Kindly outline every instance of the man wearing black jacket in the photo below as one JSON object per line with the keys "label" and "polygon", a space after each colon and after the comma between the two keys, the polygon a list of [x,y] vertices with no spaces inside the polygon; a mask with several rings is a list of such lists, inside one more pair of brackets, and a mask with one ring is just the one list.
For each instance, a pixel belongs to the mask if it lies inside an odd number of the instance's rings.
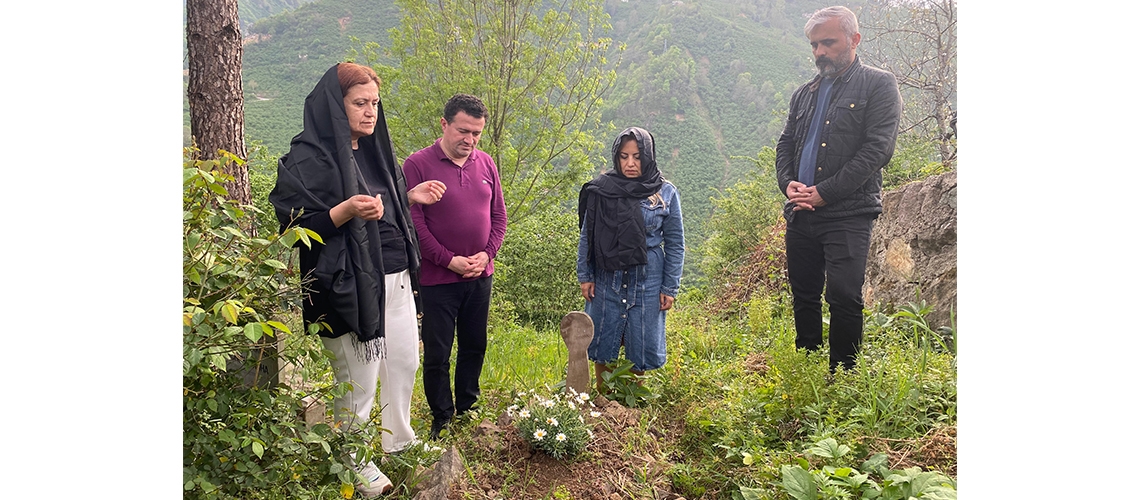
{"label": "man wearing black jacket", "polygon": [[797,347],[816,351],[822,344],[822,295],[825,287],[831,315],[829,337],[831,371],[840,365],[853,370],[862,337],[863,319],[862,291],[871,231],[875,219],[881,211],[882,169],[893,155],[902,105],[896,81],[891,73],[861,64],[855,52],[861,38],[854,12],[837,5],[816,11],[805,25],[805,34],[810,42],[819,74],[792,94],[786,126],[778,141],[776,162],[779,186],[788,198],[783,211],[787,220],[786,245],[789,281],[793,292]]}

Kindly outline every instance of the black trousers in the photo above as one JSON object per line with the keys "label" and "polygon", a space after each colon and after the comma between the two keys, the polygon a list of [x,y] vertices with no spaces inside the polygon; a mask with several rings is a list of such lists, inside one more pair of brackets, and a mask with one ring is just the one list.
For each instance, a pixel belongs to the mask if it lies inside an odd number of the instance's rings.
{"label": "black trousers", "polygon": [[829,351],[830,368],[833,372],[840,363],[847,369],[853,369],[862,339],[863,325],[863,287],[871,233],[876,214],[830,219],[808,211],[798,211],[788,223],[785,235],[788,276],[794,300],[793,305],[796,333],[796,347],[815,351],[822,345],[822,307],[821,296],[826,288],[826,299],[830,310]]}
{"label": "black trousers", "polygon": [[[420,287],[423,313],[421,335],[424,347],[423,380],[425,395],[434,419],[439,420],[450,419],[455,413],[468,411],[476,401],[480,393],[479,382],[487,344],[487,327],[491,293],[492,275],[472,281]],[[453,343],[456,338],[458,343],[454,381],[455,394],[453,402],[450,375],[450,359]]]}

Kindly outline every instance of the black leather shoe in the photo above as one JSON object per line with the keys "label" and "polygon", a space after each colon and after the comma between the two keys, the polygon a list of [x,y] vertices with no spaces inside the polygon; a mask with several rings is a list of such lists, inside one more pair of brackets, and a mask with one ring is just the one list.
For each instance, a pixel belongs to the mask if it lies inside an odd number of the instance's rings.
{"label": "black leather shoe", "polygon": [[433,421],[429,437],[432,440],[439,440],[441,431],[449,427],[451,423],[451,419],[443,419],[433,418]]}

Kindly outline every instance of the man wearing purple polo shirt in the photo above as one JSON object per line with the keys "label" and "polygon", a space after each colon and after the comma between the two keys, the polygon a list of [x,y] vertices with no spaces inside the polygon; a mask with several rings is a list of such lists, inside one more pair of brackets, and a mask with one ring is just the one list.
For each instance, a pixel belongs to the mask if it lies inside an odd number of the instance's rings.
{"label": "man wearing purple polo shirt", "polygon": [[[441,430],[449,425],[453,417],[472,409],[480,395],[479,381],[487,343],[487,328],[492,282],[493,260],[503,241],[507,223],[504,201],[496,165],[489,155],[475,148],[485,125],[488,112],[480,98],[458,93],[446,103],[441,121],[442,137],[432,145],[409,156],[402,167],[409,186],[429,180],[439,180],[447,186],[446,195],[433,205],[412,205],[411,215],[419,240],[421,253],[420,292],[423,313],[421,333],[424,348],[423,379],[425,395],[433,416],[430,438],[438,439]],[[452,345],[456,338],[458,343],[454,381],[455,391],[453,400],[449,370]]]}

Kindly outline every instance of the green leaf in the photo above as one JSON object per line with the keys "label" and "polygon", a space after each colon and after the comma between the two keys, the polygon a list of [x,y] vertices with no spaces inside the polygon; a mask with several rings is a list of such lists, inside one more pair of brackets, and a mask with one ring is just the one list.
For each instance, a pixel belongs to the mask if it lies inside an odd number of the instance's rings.
{"label": "green leaf", "polygon": [[193,489],[194,488],[194,484],[193,480],[188,480],[184,485],[184,489],[185,491],[189,491]]}
{"label": "green leaf", "polygon": [[207,399],[206,402],[207,405],[211,411],[216,413],[218,408],[217,401],[214,399]]}
{"label": "green leaf", "polygon": [[245,337],[254,342],[256,342],[261,339],[264,334],[263,328],[261,323],[247,323],[244,328],[244,333]]}
{"label": "green leaf", "polygon": [[859,468],[862,472],[879,474],[880,477],[884,477],[888,474],[885,473],[888,467],[888,456],[884,453],[878,453],[867,459]]}
{"label": "green leaf", "polygon": [[743,452],[743,458],[742,460],[744,465],[751,465],[754,463],[754,459],[751,453],[747,452]]}
{"label": "green leaf", "polygon": [[232,301],[228,301],[222,305],[221,312],[224,318],[230,323],[236,325],[238,322],[238,315],[239,309]]}
{"label": "green leaf", "polygon": [[270,326],[286,333],[287,334],[292,334],[291,330],[284,324],[280,322],[270,320],[265,323]]}
{"label": "green leaf", "polygon": [[280,261],[272,259],[268,259],[262,262],[266,265],[273,268],[282,270],[287,269],[287,265]]}
{"label": "green leaf", "polygon": [[222,371],[226,371],[226,365],[227,359],[224,355],[218,354],[210,354],[208,358],[210,365],[217,369]]}
{"label": "green leaf", "polygon": [[782,485],[786,492],[793,498],[797,500],[818,500],[818,494],[816,486],[811,473],[803,468],[786,465],[781,467]]}
{"label": "green leaf", "polygon": [[251,446],[253,452],[258,458],[262,458],[264,451],[264,447],[259,441],[254,441]]}
{"label": "green leaf", "polygon": [[198,285],[202,285],[202,279],[196,268],[191,268],[185,272],[187,278],[192,282]]}
{"label": "green leaf", "polygon": [[201,361],[203,357],[202,353],[199,349],[195,348],[190,348],[187,354],[187,359],[191,365],[197,365]]}
{"label": "green leaf", "polygon": [[219,229],[238,238],[243,238],[246,236],[243,232],[238,229],[231,226],[225,226]]}

